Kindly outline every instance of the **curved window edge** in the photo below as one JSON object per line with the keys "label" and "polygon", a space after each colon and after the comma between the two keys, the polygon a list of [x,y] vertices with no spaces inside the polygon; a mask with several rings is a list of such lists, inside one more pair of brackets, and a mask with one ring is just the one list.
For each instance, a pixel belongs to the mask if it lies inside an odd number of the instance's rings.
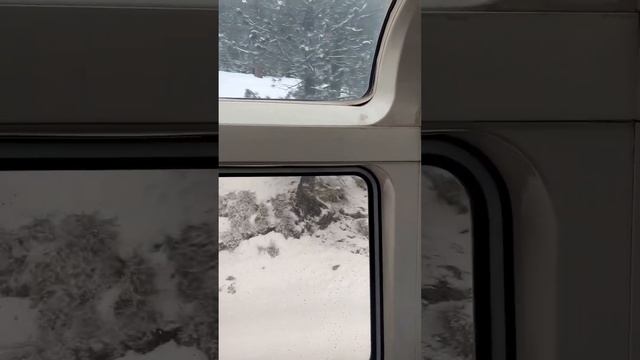
{"label": "curved window edge", "polygon": [[370,273],[371,335],[371,360],[384,360],[383,296],[382,291],[383,286],[382,261],[382,224],[381,187],[376,175],[366,167],[358,166],[264,166],[257,167],[245,166],[221,166],[218,171],[219,177],[259,177],[292,176],[355,176],[361,178],[367,185],[369,212],[369,225]]}
{"label": "curved window edge", "polygon": [[[473,234],[473,282],[475,341],[475,359],[507,360],[516,358],[516,353],[513,251],[513,229],[510,197],[507,186],[495,165],[482,152],[470,145],[452,136],[444,135],[422,134],[422,165],[438,167],[451,173],[463,185],[470,199]],[[476,246],[479,244],[487,244],[490,246]]]}
{"label": "curved window edge", "polygon": [[419,116],[420,102],[419,79],[415,75],[420,69],[420,14],[419,3],[411,0],[396,0],[389,11],[383,34],[379,39],[381,43],[375,62],[376,70],[374,75],[376,79],[372,88],[374,95],[352,106],[342,103],[300,101],[294,102],[283,100],[249,100],[226,98],[218,98],[218,117],[221,130],[226,127],[243,126],[259,126],[324,127],[329,126],[352,127],[419,127]]}

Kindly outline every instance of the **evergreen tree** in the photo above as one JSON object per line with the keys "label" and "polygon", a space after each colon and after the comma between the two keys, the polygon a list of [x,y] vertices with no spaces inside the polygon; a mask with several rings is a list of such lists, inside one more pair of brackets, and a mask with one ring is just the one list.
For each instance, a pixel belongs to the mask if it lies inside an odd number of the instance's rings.
{"label": "evergreen tree", "polygon": [[[223,71],[252,74],[258,77],[266,76],[295,78],[301,81],[290,89],[288,97],[295,99],[314,100],[343,100],[360,98],[368,91],[378,38],[388,7],[389,0],[220,0],[219,69]],[[248,89],[252,97],[260,95]]]}

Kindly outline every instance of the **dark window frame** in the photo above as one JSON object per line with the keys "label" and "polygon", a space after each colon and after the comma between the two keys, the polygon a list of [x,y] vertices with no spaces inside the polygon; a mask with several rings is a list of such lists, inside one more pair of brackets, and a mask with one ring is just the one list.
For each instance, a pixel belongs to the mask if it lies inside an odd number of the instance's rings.
{"label": "dark window frame", "polygon": [[11,170],[121,170],[170,169],[218,169],[218,156],[217,135],[211,136],[139,137],[60,137],[54,136],[0,137],[0,171]]}
{"label": "dark window frame", "polygon": [[382,360],[384,356],[383,296],[382,292],[383,284],[382,262],[381,215],[381,192],[379,183],[376,176],[365,167],[353,166],[329,166],[317,167],[279,166],[277,167],[221,167],[219,171],[219,177],[277,177],[300,176],[355,176],[361,178],[367,185],[369,209],[369,239],[370,291],[371,349],[370,360]]}
{"label": "dark window frame", "polygon": [[422,134],[422,165],[437,167],[449,172],[462,184],[469,198],[472,227],[474,327],[476,360],[510,360],[516,358],[516,351],[513,252],[513,228],[511,214],[511,202],[507,186],[494,164],[476,148],[452,136],[441,134]]}

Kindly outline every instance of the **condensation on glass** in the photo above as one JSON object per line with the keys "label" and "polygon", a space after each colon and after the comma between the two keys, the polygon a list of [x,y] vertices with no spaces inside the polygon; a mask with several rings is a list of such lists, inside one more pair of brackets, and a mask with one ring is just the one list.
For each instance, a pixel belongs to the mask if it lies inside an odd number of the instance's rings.
{"label": "condensation on glass", "polygon": [[450,173],[437,167],[423,166],[422,171],[422,351],[424,360],[473,360],[475,356],[475,340],[473,303],[472,240],[471,215],[468,194],[457,178]]}
{"label": "condensation on glass", "polygon": [[217,170],[76,170],[70,171],[0,171],[0,360],[32,359],[61,360],[95,359],[112,360],[182,359],[203,360],[217,359],[217,218]]}
{"label": "condensation on glass", "polygon": [[324,359],[369,360],[371,352],[371,325],[368,185],[358,176],[322,176],[229,177],[221,177],[219,183],[219,272],[220,360],[294,359],[320,360]]}
{"label": "condensation on glass", "polygon": [[321,101],[342,101],[362,98],[369,91],[378,42],[386,15],[393,0],[219,0],[219,96],[223,98],[281,99]]}

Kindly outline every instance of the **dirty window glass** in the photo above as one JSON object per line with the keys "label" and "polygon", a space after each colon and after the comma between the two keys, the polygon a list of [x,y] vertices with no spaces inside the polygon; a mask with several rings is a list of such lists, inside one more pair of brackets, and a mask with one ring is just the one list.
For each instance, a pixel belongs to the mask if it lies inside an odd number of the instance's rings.
{"label": "dirty window glass", "polygon": [[377,46],[385,18],[392,0],[219,0],[219,96],[223,98],[278,99],[329,101],[351,100],[363,97],[369,90]]}
{"label": "dirty window glass", "polygon": [[460,182],[450,173],[437,167],[423,166],[422,171],[422,351],[424,360],[475,360],[473,296],[472,245],[471,211],[468,194]]}
{"label": "dirty window glass", "polygon": [[359,176],[323,176],[221,177],[219,181],[219,276],[220,358],[225,360],[292,359],[318,360],[323,359],[369,359],[371,352],[370,260],[368,186]]}
{"label": "dirty window glass", "polygon": [[158,360],[173,359],[212,360],[217,358],[217,195],[216,170],[76,170],[70,171],[0,171],[0,335],[0,359],[95,360]]}

